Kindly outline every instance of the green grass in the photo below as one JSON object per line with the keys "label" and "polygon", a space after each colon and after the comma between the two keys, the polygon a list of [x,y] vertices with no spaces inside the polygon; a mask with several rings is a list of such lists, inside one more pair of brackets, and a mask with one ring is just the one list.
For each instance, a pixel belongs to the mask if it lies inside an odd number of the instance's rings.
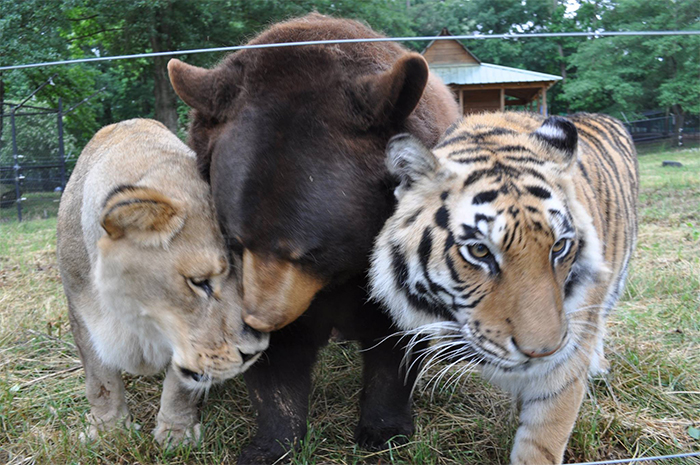
{"label": "green grass", "polygon": [[[688,428],[700,424],[700,150],[641,156],[640,236],[626,293],[609,321],[608,354],[612,365],[610,376],[592,381],[565,457],[569,462],[686,452],[700,449],[700,442],[689,435]],[[82,370],[68,325],[65,303],[55,257],[55,219],[0,223],[0,463],[74,464],[231,463],[254,433],[254,414],[240,377],[214,388],[204,403],[202,415],[206,438],[199,449],[184,448],[170,453],[162,452],[149,435],[155,424],[162,378],[125,376],[129,405],[142,430],[120,431],[107,434],[97,443],[84,445],[77,440],[88,410]],[[316,370],[309,422],[310,430],[300,449],[288,456],[294,464],[329,463],[360,464],[428,464],[507,463],[517,421],[508,396],[473,375],[457,387],[437,390],[431,400],[431,387],[417,393],[415,402],[416,432],[409,443],[386,452],[368,452],[355,447],[351,436],[357,419],[361,369],[355,344],[333,342],[323,353]],[[660,168],[662,159],[682,161],[684,168]],[[37,210],[33,217],[41,218],[44,212]]]}

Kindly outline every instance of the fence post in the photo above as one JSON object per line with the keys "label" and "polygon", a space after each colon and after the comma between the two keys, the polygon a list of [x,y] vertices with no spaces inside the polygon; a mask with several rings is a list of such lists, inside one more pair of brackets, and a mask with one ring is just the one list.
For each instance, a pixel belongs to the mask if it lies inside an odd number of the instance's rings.
{"label": "fence post", "polygon": [[59,97],[58,102],[57,122],[58,126],[58,137],[59,151],[60,167],[61,185],[62,193],[65,188],[66,182],[65,156],[64,151],[63,124],[62,98]]}
{"label": "fence post", "polygon": [[16,138],[16,129],[15,116],[16,106],[12,106],[11,111],[11,133],[13,153],[15,176],[15,188],[17,208],[18,220],[20,223],[22,220],[22,208],[21,204],[20,181],[20,172],[19,157]]}

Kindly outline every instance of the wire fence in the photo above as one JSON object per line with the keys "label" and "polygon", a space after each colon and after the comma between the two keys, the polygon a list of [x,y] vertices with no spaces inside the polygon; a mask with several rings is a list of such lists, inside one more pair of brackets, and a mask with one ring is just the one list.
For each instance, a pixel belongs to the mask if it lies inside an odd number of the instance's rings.
{"label": "wire fence", "polygon": [[[54,109],[33,106],[25,104],[47,84],[53,84],[53,75],[22,101],[16,104],[4,104],[0,124],[0,131],[4,120],[10,119],[13,143],[0,145],[0,221],[8,221],[16,215],[17,219],[54,216],[57,211],[59,198],[78,154],[64,154],[62,122],[64,116],[105,89],[101,89],[64,111],[61,107]],[[480,34],[446,36],[390,37],[328,40],[233,46],[86,58],[1,66],[0,71],[72,64],[177,55],[234,51],[238,50],[377,42],[410,42],[452,40],[528,39],[533,38],[574,37],[590,38],[620,36],[639,36],[700,35],[700,30],[677,30],[673,31],[595,31],[583,32]],[[698,145],[699,122],[690,123],[680,140],[672,131],[674,123],[671,116],[628,122],[627,126],[639,148],[640,153],[656,150],[671,150],[678,147]],[[56,121],[55,125],[51,123],[52,118]]]}
{"label": "wire fence", "polygon": [[3,103],[3,123],[8,122],[10,135],[10,141],[0,146],[0,220],[6,221],[15,217],[22,222],[23,212],[25,217],[54,217],[60,195],[66,182],[68,173],[65,161],[63,139],[63,116],[62,101],[59,100],[58,109],[39,107],[22,107],[23,103]]}
{"label": "wire fence", "polygon": [[688,465],[693,464],[700,464],[700,452],[692,452],[690,453],[676,454],[661,456],[656,456],[624,459],[620,459],[604,461],[571,463],[567,465],[606,465],[625,464],[646,463],[646,464],[658,462],[665,462],[671,460]]}
{"label": "wire fence", "polygon": [[72,153],[65,154],[65,137],[63,126],[64,117],[79,106],[85,103],[105,89],[101,89],[64,111],[62,99],[58,98],[57,109],[31,105],[26,103],[47,84],[52,83],[54,75],[22,101],[17,103],[3,102],[0,118],[0,134],[3,142],[0,146],[0,222],[37,218],[46,218],[56,216],[60,197],[72,170],[78,154]]}
{"label": "wire fence", "polygon": [[170,51],[99,57],[94,57],[6,66],[0,67],[0,71],[8,70],[55,66],[60,65],[141,58],[186,55],[203,53],[224,52],[254,49],[291,47],[318,45],[328,45],[362,43],[383,42],[419,42],[449,40],[471,40],[548,38],[565,37],[578,37],[589,38],[623,36],[658,36],[681,35],[700,35],[700,30],[675,30],[671,31],[600,31],[578,32],[536,33],[478,34],[464,35],[436,36],[402,37],[389,37],[346,39],[260,44]]}

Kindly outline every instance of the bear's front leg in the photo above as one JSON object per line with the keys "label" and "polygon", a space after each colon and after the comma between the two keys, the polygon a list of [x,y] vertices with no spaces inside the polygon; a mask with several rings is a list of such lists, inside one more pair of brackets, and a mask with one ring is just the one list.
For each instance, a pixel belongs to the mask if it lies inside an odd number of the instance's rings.
{"label": "bear's front leg", "polygon": [[319,345],[308,339],[308,329],[296,322],[282,330],[271,334],[270,346],[257,363],[247,370],[244,375],[250,399],[257,413],[257,432],[251,443],[244,448],[238,460],[238,465],[259,464],[269,464],[274,462],[290,448],[295,446],[306,436],[309,395],[311,388],[311,374]]}
{"label": "bear's front leg", "polygon": [[[390,440],[394,445],[405,443],[414,431],[411,407],[411,394],[420,366],[417,362],[414,367],[415,354],[402,364],[405,354],[401,338],[392,337],[377,345],[377,339],[362,340],[363,358],[363,388],[360,403],[360,420],[355,432],[355,439],[359,446],[372,450],[387,448]],[[414,354],[419,352],[426,344],[419,344],[414,349]],[[411,373],[406,376],[407,367],[412,367]]]}

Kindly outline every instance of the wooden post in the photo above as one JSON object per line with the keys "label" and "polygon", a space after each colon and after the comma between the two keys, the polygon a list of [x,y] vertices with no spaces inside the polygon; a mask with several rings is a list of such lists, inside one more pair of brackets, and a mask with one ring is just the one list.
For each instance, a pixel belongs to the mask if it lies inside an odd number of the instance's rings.
{"label": "wooden post", "polygon": [[463,90],[460,86],[459,93],[459,100],[460,114],[462,117],[465,113],[464,108],[463,94]]}
{"label": "wooden post", "polygon": [[547,91],[546,87],[543,87],[541,93],[542,91],[542,112],[543,116],[548,116],[547,105],[546,93]]}
{"label": "wooden post", "polygon": [[504,111],[505,107],[505,88],[503,87],[501,87],[500,92],[500,110],[503,111]]}

